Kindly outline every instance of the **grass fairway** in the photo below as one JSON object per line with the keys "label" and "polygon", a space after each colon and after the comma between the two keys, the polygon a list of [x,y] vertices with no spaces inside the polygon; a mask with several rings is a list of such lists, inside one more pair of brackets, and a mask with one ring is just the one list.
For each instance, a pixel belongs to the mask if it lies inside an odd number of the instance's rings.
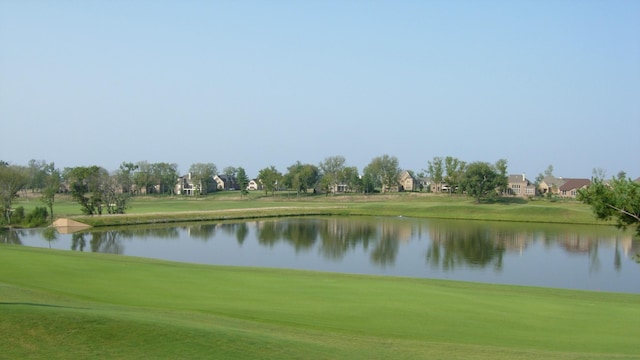
{"label": "grass fairway", "polygon": [[[54,210],[56,217],[70,217],[93,226],[108,226],[193,221],[212,221],[228,219],[242,219],[277,216],[312,215],[356,215],[405,216],[425,218],[554,223],[591,224],[613,224],[613,222],[600,222],[595,219],[589,206],[575,201],[561,201],[553,202],[545,200],[528,201],[523,199],[507,198],[495,203],[487,204],[476,204],[474,200],[464,196],[437,195],[424,193],[401,193],[366,195],[349,194],[334,196],[321,195],[296,197],[295,195],[264,196],[263,192],[252,192],[249,196],[241,197],[238,192],[227,191],[200,197],[171,196],[163,197],[133,197],[126,215],[83,216],[77,203],[73,202],[69,196],[58,196]],[[28,211],[43,204],[36,197],[29,200],[23,199],[13,206],[22,206]]]}
{"label": "grass fairway", "polygon": [[637,341],[640,336],[640,297],[636,295],[572,291],[401,278],[361,276],[268,269],[205,266],[92,253],[69,252],[5,245],[0,247],[0,358],[80,358],[172,358],[369,359],[639,359]]}

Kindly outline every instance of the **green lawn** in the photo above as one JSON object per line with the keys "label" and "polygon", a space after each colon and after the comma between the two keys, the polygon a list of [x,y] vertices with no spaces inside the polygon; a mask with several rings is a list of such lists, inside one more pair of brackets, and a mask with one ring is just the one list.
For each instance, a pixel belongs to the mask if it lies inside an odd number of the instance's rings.
{"label": "green lawn", "polygon": [[[519,199],[507,199],[500,202],[488,204],[477,204],[470,198],[463,196],[453,196],[418,193],[404,193],[368,195],[345,195],[333,196],[322,195],[298,197],[294,194],[282,194],[275,196],[264,196],[264,192],[252,192],[249,196],[241,197],[239,192],[231,192],[227,191],[201,197],[187,197],[177,196],[155,197],[147,196],[133,198],[125,216],[82,216],[79,205],[66,196],[60,196],[55,204],[54,211],[56,217],[71,217],[94,226],[100,226],[183,221],[235,219],[272,216],[313,215],[355,215],[406,216],[428,218],[467,219],[482,220],[557,223],[604,224],[595,219],[589,207],[576,201],[561,201],[553,202],[545,200],[526,201]],[[43,206],[38,199],[27,200],[22,199],[13,206],[24,206],[27,211],[36,206]]]}
{"label": "green lawn", "polygon": [[402,278],[361,276],[282,270],[192,265],[102,254],[69,252],[5,245],[0,245],[0,345],[2,358],[222,358],[387,359],[391,358],[478,359],[639,359],[636,342],[640,335],[640,298],[636,295],[572,291]]}

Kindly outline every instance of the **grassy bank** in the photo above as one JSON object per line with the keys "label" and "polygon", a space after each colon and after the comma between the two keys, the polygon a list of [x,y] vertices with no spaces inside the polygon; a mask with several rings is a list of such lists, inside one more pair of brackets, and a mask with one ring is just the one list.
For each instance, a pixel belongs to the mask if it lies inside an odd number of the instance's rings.
{"label": "grassy bank", "polygon": [[[223,192],[202,197],[135,197],[125,215],[82,216],[79,205],[67,197],[61,197],[56,203],[54,210],[57,217],[70,217],[94,226],[103,226],[190,221],[204,221],[232,219],[243,219],[274,216],[319,215],[372,215],[405,216],[429,218],[462,219],[554,223],[603,224],[595,220],[588,206],[574,201],[561,201],[505,199],[499,202],[486,204],[478,204],[466,197],[411,193],[399,193],[388,195],[350,195],[330,196],[322,195],[297,197],[293,195],[265,196],[261,193],[253,193],[246,197],[240,197],[238,192]],[[21,201],[17,206],[23,206],[27,209],[40,205],[39,200]]]}
{"label": "grassy bank", "polygon": [[382,359],[395,358],[486,359],[638,359],[636,341],[640,335],[638,295],[614,294],[398,278],[346,275],[280,270],[206,266],[166,262],[102,254],[69,252],[4,245],[0,245],[0,347],[4,358],[279,358],[315,358]]}

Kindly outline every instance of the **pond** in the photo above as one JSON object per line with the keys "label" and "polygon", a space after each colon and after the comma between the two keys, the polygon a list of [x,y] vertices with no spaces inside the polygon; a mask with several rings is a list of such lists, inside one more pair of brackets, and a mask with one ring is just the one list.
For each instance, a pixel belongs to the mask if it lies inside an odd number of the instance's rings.
{"label": "pond", "polygon": [[193,223],[177,226],[134,227],[63,234],[53,231],[23,230],[0,233],[0,242],[77,251],[100,252],[204,264],[285,268],[346,273],[431,278],[505,284],[633,293],[640,293],[640,242],[632,240],[631,233],[604,226],[560,225],[378,217],[301,217],[295,218],[261,220],[246,222]]}

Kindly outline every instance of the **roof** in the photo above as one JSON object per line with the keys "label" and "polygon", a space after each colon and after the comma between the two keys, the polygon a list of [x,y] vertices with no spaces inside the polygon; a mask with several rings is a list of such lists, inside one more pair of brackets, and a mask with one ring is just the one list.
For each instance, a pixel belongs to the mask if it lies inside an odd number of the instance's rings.
{"label": "roof", "polygon": [[508,183],[522,183],[524,182],[528,184],[531,182],[527,179],[526,178],[524,174],[512,174],[508,176]]}
{"label": "roof", "polygon": [[542,181],[548,185],[554,185],[558,187],[562,186],[568,179],[557,178],[552,176],[545,176]]}
{"label": "roof", "polygon": [[228,181],[235,181],[235,177],[231,175],[224,174],[220,174],[216,176],[225,182]]}
{"label": "roof", "polygon": [[400,177],[398,178],[406,178],[408,177],[416,181],[419,179],[411,173],[413,172],[411,172],[407,170],[403,170],[398,176]]}
{"label": "roof", "polygon": [[578,189],[587,186],[591,184],[591,181],[588,179],[564,179],[565,183],[559,187],[560,192],[561,191],[567,191],[575,189]]}

